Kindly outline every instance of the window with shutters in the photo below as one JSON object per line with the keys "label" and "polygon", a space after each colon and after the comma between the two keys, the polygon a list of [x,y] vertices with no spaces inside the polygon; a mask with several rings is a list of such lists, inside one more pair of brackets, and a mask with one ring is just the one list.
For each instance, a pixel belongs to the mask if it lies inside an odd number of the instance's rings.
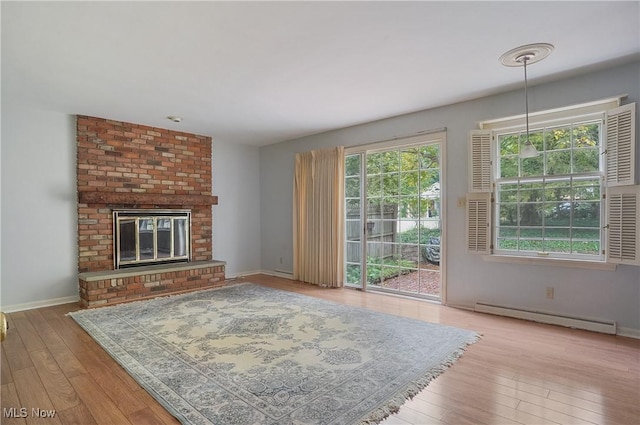
{"label": "window with shutters", "polygon": [[[523,116],[504,118],[480,123],[481,130],[470,131],[470,177],[467,201],[467,248],[469,252],[513,256],[567,259],[632,264],[640,264],[640,242],[638,234],[640,215],[640,193],[636,184],[635,163],[635,103],[620,106],[620,97],[585,104],[530,114],[529,140],[539,153],[536,157],[520,158],[520,151],[527,138]],[[486,224],[489,243],[480,249],[472,244],[482,241],[483,224],[471,222],[481,211],[473,195],[490,195],[490,208]]]}

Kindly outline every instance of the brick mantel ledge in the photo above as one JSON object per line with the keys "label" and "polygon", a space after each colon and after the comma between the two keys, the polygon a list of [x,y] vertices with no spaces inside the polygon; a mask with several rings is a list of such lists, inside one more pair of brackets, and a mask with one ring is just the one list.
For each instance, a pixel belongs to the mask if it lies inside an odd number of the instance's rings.
{"label": "brick mantel ledge", "polygon": [[80,191],[78,194],[78,201],[82,204],[107,204],[130,205],[169,205],[173,206],[192,205],[218,205],[218,197],[207,195],[188,195],[166,194],[138,193],[105,192],[93,191]]}

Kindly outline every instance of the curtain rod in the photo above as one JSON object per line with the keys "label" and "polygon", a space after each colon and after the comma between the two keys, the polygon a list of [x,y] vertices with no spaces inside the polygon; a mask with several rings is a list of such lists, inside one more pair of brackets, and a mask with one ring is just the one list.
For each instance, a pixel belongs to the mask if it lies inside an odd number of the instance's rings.
{"label": "curtain rod", "polygon": [[373,142],[369,142],[357,145],[345,146],[345,149],[359,148],[360,147],[369,146],[374,147],[374,145],[379,144],[385,143],[397,140],[407,139],[409,138],[432,134],[443,132],[446,132],[447,128],[445,127],[436,129],[426,130],[419,131],[415,133],[402,136],[394,136],[391,138],[377,141]]}

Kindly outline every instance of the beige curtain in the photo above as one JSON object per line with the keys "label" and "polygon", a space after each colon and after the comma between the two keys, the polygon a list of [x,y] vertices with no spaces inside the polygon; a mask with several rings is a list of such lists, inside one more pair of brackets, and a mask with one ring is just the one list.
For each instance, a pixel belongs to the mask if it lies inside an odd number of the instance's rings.
{"label": "beige curtain", "polygon": [[344,147],[337,147],[329,149],[296,154],[293,196],[293,275],[294,279],[329,287],[343,287],[344,273]]}

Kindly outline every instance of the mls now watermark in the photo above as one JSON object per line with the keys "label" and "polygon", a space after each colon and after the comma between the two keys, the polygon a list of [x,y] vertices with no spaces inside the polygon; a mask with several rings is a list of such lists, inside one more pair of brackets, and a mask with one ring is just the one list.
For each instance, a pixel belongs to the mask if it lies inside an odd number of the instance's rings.
{"label": "mls now watermark", "polygon": [[22,408],[13,407],[11,408],[3,408],[3,418],[25,418],[29,417],[44,418],[54,418],[56,415],[56,410],[33,408],[30,409],[22,407]]}

